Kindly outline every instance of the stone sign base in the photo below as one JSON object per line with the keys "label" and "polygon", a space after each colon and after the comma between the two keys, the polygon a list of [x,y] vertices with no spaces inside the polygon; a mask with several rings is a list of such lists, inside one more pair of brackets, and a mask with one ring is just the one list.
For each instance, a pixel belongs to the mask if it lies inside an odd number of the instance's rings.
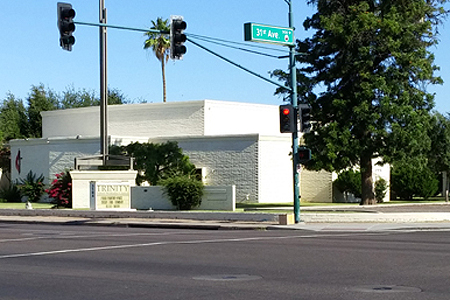
{"label": "stone sign base", "polygon": [[132,170],[124,171],[81,171],[75,170],[70,172],[72,180],[72,208],[77,209],[106,210],[131,210],[131,187],[136,185],[135,182],[137,171]]}

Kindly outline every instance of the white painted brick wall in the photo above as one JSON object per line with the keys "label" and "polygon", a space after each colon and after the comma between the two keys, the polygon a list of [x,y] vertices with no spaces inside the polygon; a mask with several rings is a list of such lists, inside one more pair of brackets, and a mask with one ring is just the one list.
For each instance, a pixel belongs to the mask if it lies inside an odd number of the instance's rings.
{"label": "white painted brick wall", "polygon": [[[136,104],[108,106],[108,135],[146,137],[156,137],[216,135],[243,134],[257,133],[265,135],[279,135],[278,106],[274,105],[253,104],[224,101],[203,100],[199,101]],[[90,137],[100,136],[100,107],[87,107],[81,108],[42,112],[43,122],[43,137],[69,137],[73,138],[77,136]]]}
{"label": "white painted brick wall", "polygon": [[[174,138],[183,151],[198,168],[204,167],[206,171],[205,178],[206,185],[221,186],[236,185],[236,203],[246,201],[257,202],[259,198],[258,183],[258,135],[242,135],[240,136],[194,137],[188,138],[184,137]],[[163,142],[167,139],[151,139],[150,142]]]}
{"label": "white painted brick wall", "polygon": [[[67,169],[74,168],[74,157],[82,157],[99,153],[100,142],[98,138],[93,139],[49,139],[15,140],[11,141],[12,156],[12,181],[22,178],[31,170],[38,175],[43,174],[45,178],[45,182],[49,183],[55,178],[55,174],[59,173]],[[20,148],[22,160],[21,163],[21,172],[19,175],[14,163],[17,153]]]}
{"label": "white painted brick wall", "polygon": [[[152,103],[121,105],[112,105],[108,106],[108,135],[148,137],[190,135],[204,135],[204,117],[203,113],[204,101],[196,101],[194,102]],[[100,107],[88,107],[82,108],[42,112],[43,122],[43,137],[57,137],[96,136],[100,135]]]}
{"label": "white painted brick wall", "polygon": [[[151,209],[154,210],[175,210],[176,208],[171,202],[168,196],[164,192],[162,186],[152,186],[146,187],[140,186],[136,186],[131,189],[132,196],[131,199],[131,207],[136,209],[145,210]],[[192,208],[195,210],[216,210],[235,211],[235,186],[205,186],[204,193],[200,207]]]}
{"label": "white painted brick wall", "polygon": [[300,182],[300,188],[301,200],[309,202],[332,202],[332,195],[333,191],[332,186],[332,173],[325,171],[311,171],[304,169],[301,171]]}

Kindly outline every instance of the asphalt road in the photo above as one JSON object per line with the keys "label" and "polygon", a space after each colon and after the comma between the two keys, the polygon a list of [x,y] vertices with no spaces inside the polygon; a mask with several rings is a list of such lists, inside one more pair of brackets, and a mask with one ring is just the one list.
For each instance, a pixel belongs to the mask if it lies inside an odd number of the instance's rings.
{"label": "asphalt road", "polygon": [[0,299],[97,299],[197,299],[322,299],[381,299],[385,300],[420,299],[448,299],[450,292],[450,231],[348,232],[270,231],[241,230],[237,231],[214,231],[49,225],[27,224],[0,224]]}
{"label": "asphalt road", "polygon": [[303,208],[304,210],[313,211],[315,210],[320,211],[330,211],[328,210],[339,211],[375,212],[390,213],[400,213],[421,212],[425,213],[430,212],[450,212],[450,203],[442,202],[438,204],[427,203],[421,204],[422,203],[412,204],[387,204],[369,205],[361,206],[357,205],[353,206],[345,206],[343,207],[335,206],[331,208],[326,206],[316,208],[312,206],[311,207]]}

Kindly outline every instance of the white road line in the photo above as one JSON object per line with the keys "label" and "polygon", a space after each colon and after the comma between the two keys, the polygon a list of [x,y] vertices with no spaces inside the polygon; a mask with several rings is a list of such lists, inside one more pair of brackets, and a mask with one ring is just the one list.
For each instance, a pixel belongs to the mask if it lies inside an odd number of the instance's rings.
{"label": "white road line", "polygon": [[52,236],[38,236],[21,238],[5,239],[0,240],[0,243],[13,242],[19,242],[32,240],[47,239],[58,239],[81,238],[87,238],[110,237],[120,237],[147,236],[154,236],[171,235],[178,234],[181,232],[168,232],[164,233],[139,233],[117,234],[107,234],[85,235],[72,235],[56,236],[58,235]]}
{"label": "white road line", "polygon": [[259,237],[239,238],[217,239],[202,240],[180,241],[174,241],[158,242],[134,244],[116,245],[96,247],[86,248],[59,250],[40,252],[36,252],[12,254],[0,255],[0,259],[30,257],[51,255],[71,253],[82,252],[101,251],[132,248],[156,246],[162,245],[189,244],[196,244],[219,243],[238,242],[271,240],[284,239],[314,238],[333,237],[363,236],[374,235],[387,235],[387,233],[360,233],[358,234],[352,233],[346,234],[314,235],[280,236],[282,237]]}

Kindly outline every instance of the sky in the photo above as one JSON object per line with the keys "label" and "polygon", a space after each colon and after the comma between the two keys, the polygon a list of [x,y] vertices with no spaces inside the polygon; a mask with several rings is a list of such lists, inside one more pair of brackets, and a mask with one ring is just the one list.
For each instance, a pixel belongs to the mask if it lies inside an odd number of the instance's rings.
{"label": "sky", "polygon": [[[99,28],[94,26],[77,25],[74,34],[76,41],[71,52],[61,49],[59,45],[59,32],[57,28],[57,0],[0,0],[0,100],[6,99],[8,92],[25,101],[32,85],[42,85],[60,94],[68,88],[94,90],[99,95]],[[108,24],[143,29],[152,27],[151,21],[161,17],[168,20],[173,15],[183,16],[187,24],[186,34],[196,34],[246,44],[245,47],[264,46],[271,49],[251,49],[277,56],[288,55],[288,48],[244,41],[244,23],[251,22],[288,28],[288,6],[285,0],[169,0],[161,1],[139,0],[105,0]],[[216,57],[187,41],[187,51],[182,60],[169,60],[166,68],[167,90],[167,102],[209,99],[278,105],[283,103],[283,99],[273,94],[277,86],[252,75]],[[162,90],[161,65],[152,52],[143,49],[144,35],[140,32],[109,28],[108,33],[108,86],[121,91],[130,102],[144,102],[155,103],[162,102]],[[269,72],[278,69],[288,70],[288,59],[262,56],[197,40],[196,41],[238,64],[270,79]],[[450,102],[446,100],[450,92],[450,62],[447,58],[450,45],[449,20],[440,27],[440,44],[430,50],[436,55],[435,62],[441,69],[438,73],[444,80],[444,85],[429,87],[429,91],[436,93],[436,110],[444,114],[450,111]],[[99,0],[73,0],[67,2],[71,3],[76,13],[75,22],[99,23]],[[309,36],[314,32],[303,30],[302,22],[314,13],[314,7],[306,5],[306,0],[292,0],[295,30],[295,38],[301,39]]]}

